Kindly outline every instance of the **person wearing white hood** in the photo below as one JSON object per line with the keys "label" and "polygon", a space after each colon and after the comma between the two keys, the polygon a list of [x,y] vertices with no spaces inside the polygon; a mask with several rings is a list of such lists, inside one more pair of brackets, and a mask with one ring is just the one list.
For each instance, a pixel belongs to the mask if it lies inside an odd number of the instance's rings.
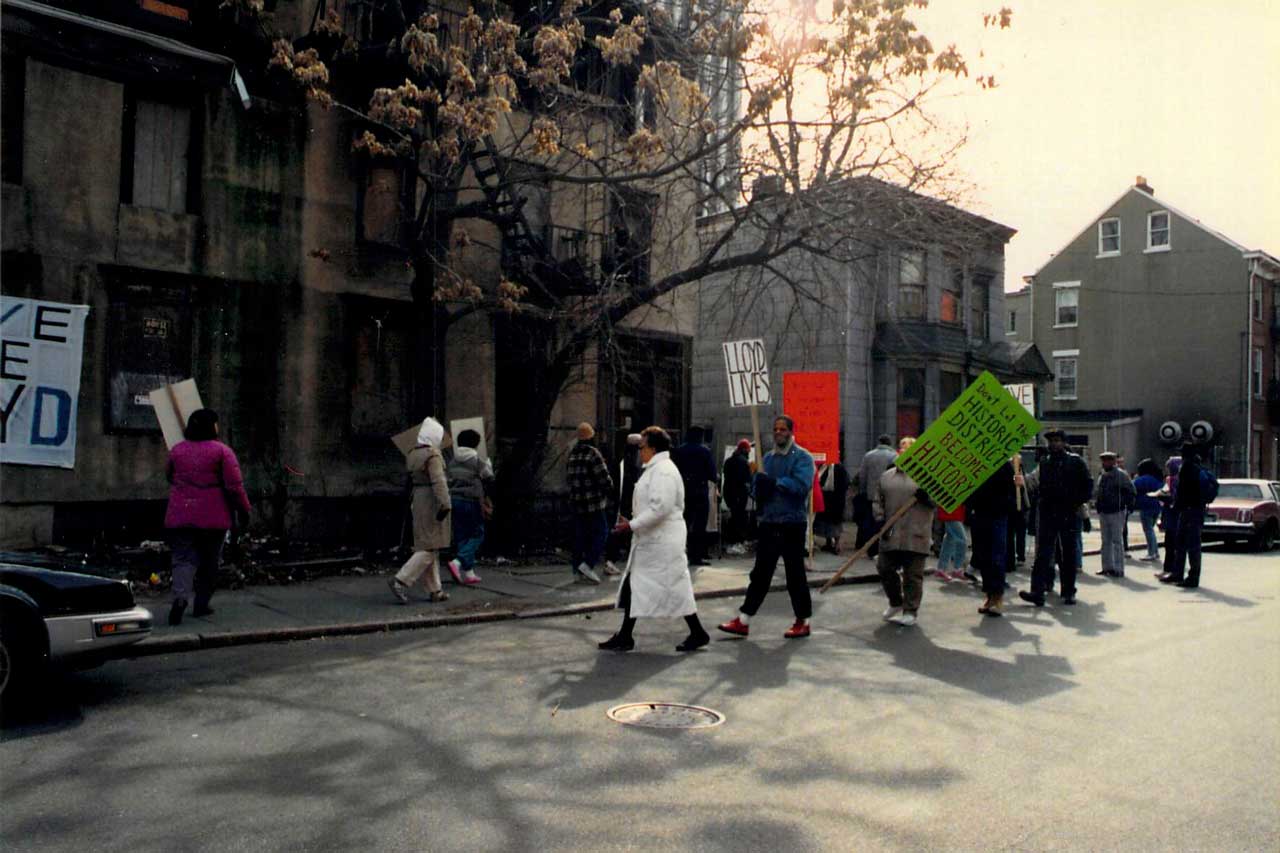
{"label": "person wearing white hood", "polygon": [[448,522],[451,506],[443,458],[439,446],[444,434],[444,427],[432,417],[426,417],[417,436],[417,444],[407,457],[407,469],[411,478],[413,492],[412,505],[414,552],[395,576],[388,581],[392,593],[401,604],[408,603],[408,589],[425,576],[424,581],[432,602],[445,601],[449,596],[442,590],[439,574],[439,551],[451,544],[451,529]]}
{"label": "person wearing white hood", "polygon": [[625,612],[619,632],[597,645],[602,650],[627,652],[634,648],[633,631],[637,618],[684,617],[690,631],[689,636],[676,647],[676,651],[693,651],[706,645],[710,638],[698,619],[685,549],[684,490],[681,474],[669,457],[671,442],[669,435],[661,427],[651,426],[643,430],[639,454],[643,469],[635,486],[632,519],[622,519],[614,529],[615,534],[630,530],[633,535],[628,564],[619,589],[616,606]]}

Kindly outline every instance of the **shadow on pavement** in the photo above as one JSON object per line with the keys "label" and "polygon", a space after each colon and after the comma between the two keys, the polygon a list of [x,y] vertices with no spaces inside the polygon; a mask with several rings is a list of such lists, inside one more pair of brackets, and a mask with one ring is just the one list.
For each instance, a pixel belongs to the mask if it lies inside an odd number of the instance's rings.
{"label": "shadow on pavement", "polygon": [[[1062,675],[1073,672],[1066,657],[1035,654],[1019,654],[1014,662],[1007,662],[966,651],[939,646],[920,628],[906,629],[887,624],[875,629],[868,643],[869,647],[892,656],[894,665],[925,677],[968,690],[996,700],[1017,704],[1032,702],[1076,686]],[[993,627],[991,631],[1002,631],[1006,629]]]}

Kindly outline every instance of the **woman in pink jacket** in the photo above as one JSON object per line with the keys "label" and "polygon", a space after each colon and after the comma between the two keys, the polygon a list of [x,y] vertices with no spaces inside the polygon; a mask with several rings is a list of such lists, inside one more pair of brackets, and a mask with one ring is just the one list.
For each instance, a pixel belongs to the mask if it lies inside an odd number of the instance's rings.
{"label": "woman in pink jacket", "polygon": [[218,416],[212,409],[200,409],[189,416],[184,440],[171,449],[167,465],[166,476],[171,485],[165,521],[169,534],[173,561],[172,602],[168,624],[178,625],[194,593],[193,615],[199,617],[214,613],[208,605],[214,590],[226,533],[232,527],[232,511],[240,511],[247,517],[251,508],[243,483],[240,467],[233,451],[218,440]]}

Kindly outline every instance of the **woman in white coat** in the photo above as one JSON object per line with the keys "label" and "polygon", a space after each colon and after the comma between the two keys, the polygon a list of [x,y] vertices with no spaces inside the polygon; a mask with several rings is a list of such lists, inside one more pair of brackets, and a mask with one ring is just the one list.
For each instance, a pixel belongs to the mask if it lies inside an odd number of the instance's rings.
{"label": "woman in white coat", "polygon": [[684,491],[681,475],[669,456],[671,438],[661,427],[651,426],[642,431],[639,457],[643,467],[634,491],[632,519],[620,519],[615,532],[632,531],[632,542],[627,568],[619,589],[617,607],[625,612],[619,632],[598,645],[601,650],[629,651],[634,648],[633,630],[638,617],[684,617],[691,632],[675,649],[688,653],[709,643],[709,636],[698,619],[685,550]]}

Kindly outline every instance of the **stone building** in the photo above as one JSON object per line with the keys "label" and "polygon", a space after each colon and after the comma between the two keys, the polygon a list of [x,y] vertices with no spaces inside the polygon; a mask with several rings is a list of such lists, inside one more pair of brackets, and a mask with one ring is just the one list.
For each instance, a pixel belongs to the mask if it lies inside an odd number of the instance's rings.
{"label": "stone building", "polygon": [[[3,5],[3,287],[6,296],[89,306],[79,387],[74,469],[5,464],[0,502],[0,537],[9,544],[131,540],[157,535],[166,495],[165,448],[145,392],[177,379],[195,378],[205,405],[220,411],[224,437],[240,456],[261,526],[296,537],[385,546],[399,541],[403,506],[403,460],[387,438],[422,419],[412,403],[422,367],[412,362],[411,264],[398,239],[411,184],[397,168],[351,154],[351,140],[364,127],[344,114],[292,99],[266,75],[266,56],[249,48],[252,23],[206,0],[106,4],[92,0],[14,0]],[[488,186],[481,154],[470,166],[464,199],[505,192],[525,231],[475,224],[461,263],[479,287],[493,287],[503,276],[520,276],[534,243],[551,286],[589,289],[618,269],[618,234],[625,234],[630,280],[665,274],[691,250],[696,197],[580,188],[541,179],[534,162],[505,159],[500,170],[519,191]],[[552,412],[543,493],[554,512],[559,457],[579,420],[596,421],[609,444],[650,421],[681,425],[686,417],[695,295],[678,291],[631,315],[581,358]],[[537,343],[539,332],[508,317],[476,312],[452,321],[434,383],[440,419],[484,417],[490,452],[499,458],[514,439],[530,380],[519,344]],[[381,5],[353,0],[268,0],[276,25],[302,43],[329,9],[362,48],[379,49],[378,16]],[[601,135],[622,133],[609,116],[635,108],[632,90],[601,89]],[[517,109],[507,132],[519,135],[532,118]]]}

